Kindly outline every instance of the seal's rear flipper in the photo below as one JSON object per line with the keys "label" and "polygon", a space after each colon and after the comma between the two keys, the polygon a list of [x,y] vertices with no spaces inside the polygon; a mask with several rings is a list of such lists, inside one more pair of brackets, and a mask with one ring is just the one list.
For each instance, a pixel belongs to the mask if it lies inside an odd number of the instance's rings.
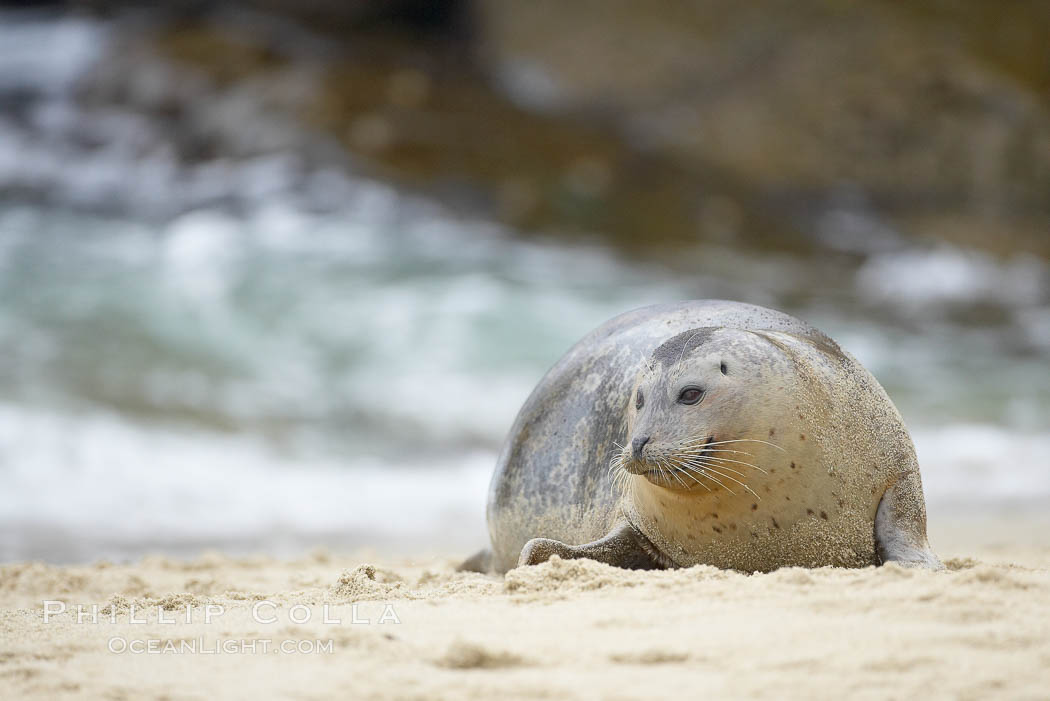
{"label": "seal's rear flipper", "polygon": [[943,565],[931,549],[927,540],[925,507],[919,476],[913,472],[903,476],[884,493],[877,510],[875,521],[875,543],[877,552],[882,563],[890,562],[934,569],[943,569]]}
{"label": "seal's rear flipper", "polygon": [[486,548],[479,551],[464,561],[457,567],[457,571],[461,571],[476,572],[484,574],[491,573],[492,553],[490,549]]}
{"label": "seal's rear flipper", "polygon": [[548,560],[553,555],[557,555],[564,559],[591,559],[624,569],[665,569],[671,565],[642,534],[627,522],[620,522],[610,533],[600,540],[577,546],[571,546],[552,539],[535,538],[527,542],[519,555],[518,566],[539,564]]}

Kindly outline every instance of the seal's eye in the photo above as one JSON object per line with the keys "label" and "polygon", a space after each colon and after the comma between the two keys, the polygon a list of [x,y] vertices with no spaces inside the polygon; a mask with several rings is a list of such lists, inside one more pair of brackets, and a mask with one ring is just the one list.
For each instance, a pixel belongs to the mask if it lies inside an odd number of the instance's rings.
{"label": "seal's eye", "polygon": [[635,406],[639,411],[643,407],[644,403],[644,398],[641,389],[637,391]]}
{"label": "seal's eye", "polygon": [[688,387],[682,390],[677,400],[679,404],[691,405],[695,404],[701,400],[704,395],[704,391],[695,387]]}

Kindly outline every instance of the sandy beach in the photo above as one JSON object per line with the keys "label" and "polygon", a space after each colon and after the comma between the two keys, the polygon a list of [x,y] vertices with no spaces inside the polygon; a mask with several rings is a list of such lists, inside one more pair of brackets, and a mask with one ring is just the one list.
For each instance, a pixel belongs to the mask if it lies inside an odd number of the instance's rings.
{"label": "sandy beach", "polygon": [[[212,552],[184,562],[154,555],[124,566],[104,562],[66,568],[33,562],[0,567],[0,698],[196,699],[201,698],[623,698],[685,697],[742,698],[1045,698],[1050,684],[1050,557],[1044,523],[999,523],[999,529],[971,522],[971,529],[946,523],[932,531],[948,570],[934,573],[900,568],[785,570],[752,576],[705,567],[659,572],[627,572],[589,561],[558,561],[512,571],[504,578],[455,572],[453,557],[387,558],[373,551],[341,556],[319,549],[301,558],[231,557]],[[972,543],[976,531],[986,534],[981,544]],[[1010,543],[1009,532],[1025,534]]]}

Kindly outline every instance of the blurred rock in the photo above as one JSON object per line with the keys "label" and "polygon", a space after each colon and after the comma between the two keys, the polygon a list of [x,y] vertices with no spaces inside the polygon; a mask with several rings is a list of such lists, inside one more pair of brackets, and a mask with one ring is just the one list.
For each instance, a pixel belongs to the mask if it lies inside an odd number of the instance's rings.
{"label": "blurred rock", "polygon": [[870,0],[849,3],[706,0],[677,0],[645,5],[624,0],[537,1],[479,0],[480,33],[488,63],[512,98],[529,103],[536,95],[518,95],[520,72],[540,73],[549,84],[547,108],[566,114],[598,114],[613,122],[630,143],[693,168],[721,168],[780,203],[808,229],[811,214],[844,186],[859,189],[874,207],[907,234],[951,239],[996,249],[1022,248],[1050,255],[1050,3],[923,0],[907,4]]}
{"label": "blurred rock", "polygon": [[290,18],[323,32],[338,32],[385,24],[427,33],[444,33],[454,36],[463,34],[469,27],[469,3],[464,0],[322,0],[229,0],[222,2],[211,0],[163,0],[145,5],[127,0],[67,0],[48,4],[80,7],[102,12],[116,12],[130,9],[160,11],[182,16],[202,16],[218,12],[243,11],[263,12]]}
{"label": "blurred rock", "polygon": [[[371,172],[531,230],[600,233],[633,252],[670,251],[699,242],[823,252],[859,259],[919,237],[1003,252],[1023,251],[1050,256],[1050,3],[925,0],[904,4],[880,0],[733,3],[728,0],[665,0],[656,4],[611,0],[573,2],[494,0],[351,2],[252,0],[224,3],[185,0],[157,4],[178,14],[181,21],[134,27],[134,40],[152,50],[158,60],[125,59],[126,96],[172,114],[172,124],[202,125],[213,112],[193,95],[215,94],[232,111],[242,90],[265,95],[265,104],[334,137]],[[114,10],[132,3],[78,0],[74,4]],[[251,113],[222,117],[251,133]],[[313,29],[312,34],[290,30],[287,18]],[[257,133],[253,144],[273,138]]]}

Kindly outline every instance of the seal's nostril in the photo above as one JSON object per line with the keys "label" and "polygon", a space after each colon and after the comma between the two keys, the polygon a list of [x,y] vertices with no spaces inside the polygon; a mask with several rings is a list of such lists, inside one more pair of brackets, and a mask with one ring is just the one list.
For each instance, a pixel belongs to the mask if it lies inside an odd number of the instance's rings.
{"label": "seal's nostril", "polygon": [[632,441],[632,448],[634,457],[636,458],[640,457],[642,450],[651,437],[647,436],[644,436],[636,438]]}

